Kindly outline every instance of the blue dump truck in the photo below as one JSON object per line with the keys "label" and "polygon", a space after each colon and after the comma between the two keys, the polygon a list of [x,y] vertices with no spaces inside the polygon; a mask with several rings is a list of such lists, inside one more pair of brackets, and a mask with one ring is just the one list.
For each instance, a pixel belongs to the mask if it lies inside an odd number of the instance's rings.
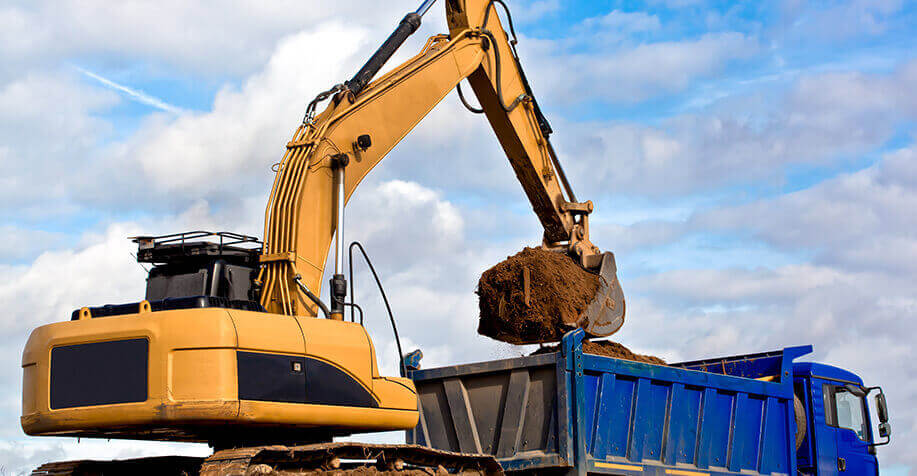
{"label": "blue dump truck", "polygon": [[[445,450],[493,455],[508,474],[578,475],[595,474],[700,476],[711,475],[878,475],[876,447],[889,443],[890,433],[885,397],[880,387],[866,387],[856,374],[831,366],[817,363],[794,363],[795,359],[812,351],[812,346],[792,347],[779,351],[690,362],[661,366],[588,354],[582,349],[583,331],[568,332],[557,352],[465,365],[410,371],[420,396],[421,418],[416,428],[408,432],[406,441]],[[874,437],[866,397],[874,391],[880,443]]]}

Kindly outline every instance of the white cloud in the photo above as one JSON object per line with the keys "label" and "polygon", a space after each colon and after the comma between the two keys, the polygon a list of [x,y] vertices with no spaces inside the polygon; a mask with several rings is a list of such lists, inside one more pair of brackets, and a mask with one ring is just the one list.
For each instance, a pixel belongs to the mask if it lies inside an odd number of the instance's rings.
{"label": "white cloud", "polygon": [[839,41],[862,35],[877,35],[886,31],[894,19],[893,15],[901,10],[905,3],[901,0],[859,0],[833,1],[813,3],[800,0],[783,0],[779,5],[782,17],[782,27],[780,32],[782,37],[809,42],[813,40]]}
{"label": "white cloud", "polygon": [[537,78],[538,90],[552,101],[562,102],[594,100],[629,103],[634,103],[653,97],[682,91],[694,81],[717,73],[732,61],[750,57],[758,50],[756,39],[740,33],[731,32],[705,35],[697,39],[648,43],[609,52],[603,50],[593,53],[577,53],[559,49],[562,43],[526,39],[520,41],[520,50],[534,67],[533,77]]}
{"label": "white cloud", "polygon": [[[105,208],[179,211],[204,196],[216,207],[255,195],[267,194],[273,175],[269,168],[282,157],[285,145],[302,116],[306,104],[317,92],[346,77],[362,63],[369,40],[365,30],[328,23],[281,40],[263,71],[249,77],[239,88],[227,87],[218,93],[210,111],[171,117],[160,114],[150,115],[135,133],[124,141],[107,146],[77,186],[80,201],[88,205]],[[420,181],[429,186],[485,190],[514,188],[511,169],[484,118],[467,113],[451,96],[427,117],[372,175],[381,179],[401,178]],[[322,43],[336,44],[334,49],[315,48]],[[482,168],[499,170],[498,175],[479,172]],[[106,182],[110,187],[99,189],[90,184]],[[310,55],[310,61],[303,61],[303,54]]]}
{"label": "white cloud", "polygon": [[[217,94],[210,112],[189,112],[176,118],[154,113],[145,118],[132,136],[101,148],[71,149],[66,156],[43,152],[38,159],[51,162],[44,170],[58,170],[57,158],[81,157],[71,182],[56,194],[45,194],[39,209],[46,212],[68,205],[122,213],[141,209],[144,213],[181,210],[203,195],[215,206],[243,199],[255,190],[269,190],[270,165],[280,159],[284,145],[310,97],[353,72],[365,57],[370,31],[331,22],[288,37],[279,42],[263,70],[248,77],[238,87],[226,86]],[[382,178],[404,178],[455,192],[520,197],[501,150],[482,117],[469,115],[451,98],[433,112],[375,173]],[[604,94],[640,97],[684,87],[691,79],[713,73],[731,58],[745,55],[753,40],[739,35],[709,35],[695,41],[648,44],[607,57],[552,57],[534,62],[564,61],[568,67],[536,67],[538,91],[565,91],[572,87]],[[650,161],[671,161],[681,144],[658,133],[639,140],[648,148]],[[80,117],[67,121],[67,125],[89,123],[100,129],[111,126],[92,116],[101,105],[77,111]],[[567,81],[551,82],[557,70],[579,70],[579,87]],[[13,153],[30,148],[45,138],[18,137]],[[7,179],[23,184],[37,181],[11,168]],[[78,137],[99,142],[105,131],[82,131]],[[116,10],[111,18],[140,14],[138,10]],[[128,43],[118,51],[135,54]],[[54,108],[50,105],[34,110],[43,112]],[[161,28],[177,28],[181,21]],[[536,50],[545,43],[533,41]],[[332,43],[335,48],[318,47]]]}
{"label": "white cloud", "polygon": [[830,73],[803,77],[781,96],[737,98],[712,107],[706,113],[671,117],[654,126],[625,123],[558,124],[557,146],[562,156],[577,159],[568,161],[574,181],[599,193],[603,190],[640,195],[673,195],[715,189],[725,185],[756,182],[760,185],[779,185],[788,166],[798,164],[827,165],[874,150],[896,133],[900,125],[917,116],[917,95],[911,85],[917,76],[917,62],[910,62],[891,74]]}
{"label": "white cloud", "polygon": [[632,32],[658,30],[661,26],[658,16],[642,12],[626,12],[619,10],[614,10],[601,16],[589,18],[583,21],[582,25],[586,27],[604,27],[624,30]]}
{"label": "white cloud", "polygon": [[4,245],[0,250],[0,262],[15,262],[33,257],[39,253],[49,249],[58,248],[66,243],[66,235],[59,232],[53,232],[7,224],[0,224],[0,236],[4,236]]}
{"label": "white cloud", "polygon": [[[80,201],[95,207],[173,211],[185,207],[204,195],[214,206],[227,203],[249,195],[268,191],[273,177],[269,167],[281,158],[290,135],[302,117],[305,105],[312,96],[355,71],[362,61],[368,44],[365,31],[330,23],[280,41],[264,70],[250,77],[238,88],[225,88],[218,93],[210,111],[203,113],[190,112],[177,117],[155,114],[148,117],[135,134],[123,141],[106,147],[92,168],[100,177],[87,170],[78,187]],[[372,174],[380,179],[404,178],[452,192],[474,190],[482,194],[517,191],[512,171],[485,119],[464,110],[454,97],[449,97],[412,132]],[[314,48],[319,43],[336,44],[335,49]],[[100,181],[111,185],[100,190],[90,185]],[[310,61],[303,61],[304,51],[310,55]]]}
{"label": "white cloud", "polygon": [[111,125],[95,117],[94,112],[113,106],[118,100],[113,94],[88,87],[67,74],[42,74],[34,73],[0,86],[0,161],[0,200],[4,205],[4,213],[9,213],[13,207],[30,207],[36,199],[46,204],[48,199],[58,199],[66,196],[73,184],[63,184],[59,177],[62,170],[72,170],[82,165],[73,158],[84,158],[111,129]]}
{"label": "white cloud", "polygon": [[43,253],[27,266],[16,266],[6,271],[8,278],[0,289],[0,301],[16,306],[9,311],[19,317],[0,322],[0,330],[4,335],[52,322],[68,319],[72,310],[88,303],[115,303],[119,301],[129,301],[143,295],[145,277],[142,268],[130,257],[135,248],[125,237],[137,235],[141,230],[135,225],[117,225],[107,230],[103,237],[90,246],[79,250],[72,249]]}
{"label": "white cloud", "polygon": [[[561,4],[560,0],[535,0],[530,2],[509,5],[512,9],[513,20],[520,23],[531,23],[551,14],[555,13],[561,10]],[[504,13],[502,10],[498,13],[501,15],[501,21],[505,21]]]}
{"label": "white cloud", "polygon": [[808,189],[740,207],[727,208],[700,215],[695,219],[696,225],[714,229],[741,230],[780,248],[804,248],[814,252],[816,261],[852,271],[870,270],[888,272],[917,273],[917,227],[913,219],[917,214],[917,150],[906,148],[888,154],[876,165],[854,173],[846,174]]}
{"label": "white cloud", "polygon": [[[13,3],[0,7],[0,55],[5,64],[26,67],[74,56],[90,55],[129,56],[153,63],[209,75],[245,75],[257,70],[271,55],[277,41],[302,29],[333,18],[347,18],[351,24],[393,27],[404,13],[417,5],[402,3],[403,9],[392,9],[392,4],[357,0],[330,3],[319,8],[310,3],[291,0],[264,2],[249,0],[190,2],[171,0],[152,3],[133,1],[111,3],[99,0],[82,1],[68,0]],[[326,43],[315,43],[313,49],[325,49]],[[300,59],[307,63],[310,55],[304,54]],[[1,72],[8,75],[13,69]]]}
{"label": "white cloud", "polygon": [[592,240],[602,247],[610,247],[608,251],[613,251],[619,256],[627,256],[627,253],[672,242],[683,236],[687,230],[679,223],[655,220],[643,220],[627,225],[594,223],[590,223]]}
{"label": "white cloud", "polygon": [[[204,113],[189,113],[174,117],[155,113],[144,120],[137,132],[122,142],[109,145],[97,153],[94,163],[83,171],[83,178],[75,187],[82,202],[96,206],[125,209],[168,210],[182,209],[203,196],[213,203],[241,200],[250,195],[269,192],[271,176],[270,166],[282,157],[284,146],[302,115],[307,99],[344,75],[356,62],[356,53],[364,41],[364,31],[327,23],[315,29],[292,36],[281,42],[263,71],[247,79],[239,88],[225,87],[217,94],[211,111]],[[316,48],[322,41],[336,44],[336,49]],[[103,190],[95,187],[95,183],[109,183]],[[311,55],[311,61],[303,61],[303,55]]]}
{"label": "white cloud", "polygon": [[674,8],[681,8],[704,4],[706,0],[649,0],[648,3],[652,5],[663,5],[667,7]]}

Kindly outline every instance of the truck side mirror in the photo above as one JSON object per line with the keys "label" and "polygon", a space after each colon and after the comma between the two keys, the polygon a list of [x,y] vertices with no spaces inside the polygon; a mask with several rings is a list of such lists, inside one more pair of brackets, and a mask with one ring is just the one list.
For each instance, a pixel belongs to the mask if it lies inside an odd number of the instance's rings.
{"label": "truck side mirror", "polygon": [[883,438],[890,438],[891,428],[891,427],[890,423],[884,422],[883,422],[879,424],[878,428],[879,432],[879,436]]}
{"label": "truck side mirror", "polygon": [[[886,400],[884,394],[880,391],[875,397],[875,401],[877,410],[877,414],[878,418],[881,423],[888,423],[888,412]],[[880,427],[880,433],[881,431],[881,425]]]}
{"label": "truck side mirror", "polygon": [[875,389],[879,390],[875,397],[875,401],[877,413],[877,417],[879,421],[878,430],[879,436],[885,440],[879,443],[873,443],[872,447],[886,445],[890,442],[891,426],[888,422],[888,410],[885,396],[880,387],[873,387],[869,390]]}

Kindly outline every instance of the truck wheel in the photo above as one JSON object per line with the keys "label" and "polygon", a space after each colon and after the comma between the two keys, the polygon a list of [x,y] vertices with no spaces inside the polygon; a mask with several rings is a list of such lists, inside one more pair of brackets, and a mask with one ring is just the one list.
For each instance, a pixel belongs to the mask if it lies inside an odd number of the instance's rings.
{"label": "truck wheel", "polygon": [[805,438],[806,434],[807,420],[804,406],[800,399],[794,395],[794,409],[796,425],[795,444],[795,448],[798,450],[801,446]]}

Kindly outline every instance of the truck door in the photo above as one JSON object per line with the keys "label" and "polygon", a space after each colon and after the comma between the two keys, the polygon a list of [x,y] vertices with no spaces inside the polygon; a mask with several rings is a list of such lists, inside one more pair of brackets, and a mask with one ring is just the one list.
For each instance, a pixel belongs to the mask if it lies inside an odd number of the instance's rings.
{"label": "truck door", "polygon": [[832,382],[824,385],[826,410],[826,423],[834,431],[837,451],[837,473],[841,475],[846,474],[851,475],[878,476],[877,458],[871,451],[872,435],[865,399],[849,392],[841,383]]}

